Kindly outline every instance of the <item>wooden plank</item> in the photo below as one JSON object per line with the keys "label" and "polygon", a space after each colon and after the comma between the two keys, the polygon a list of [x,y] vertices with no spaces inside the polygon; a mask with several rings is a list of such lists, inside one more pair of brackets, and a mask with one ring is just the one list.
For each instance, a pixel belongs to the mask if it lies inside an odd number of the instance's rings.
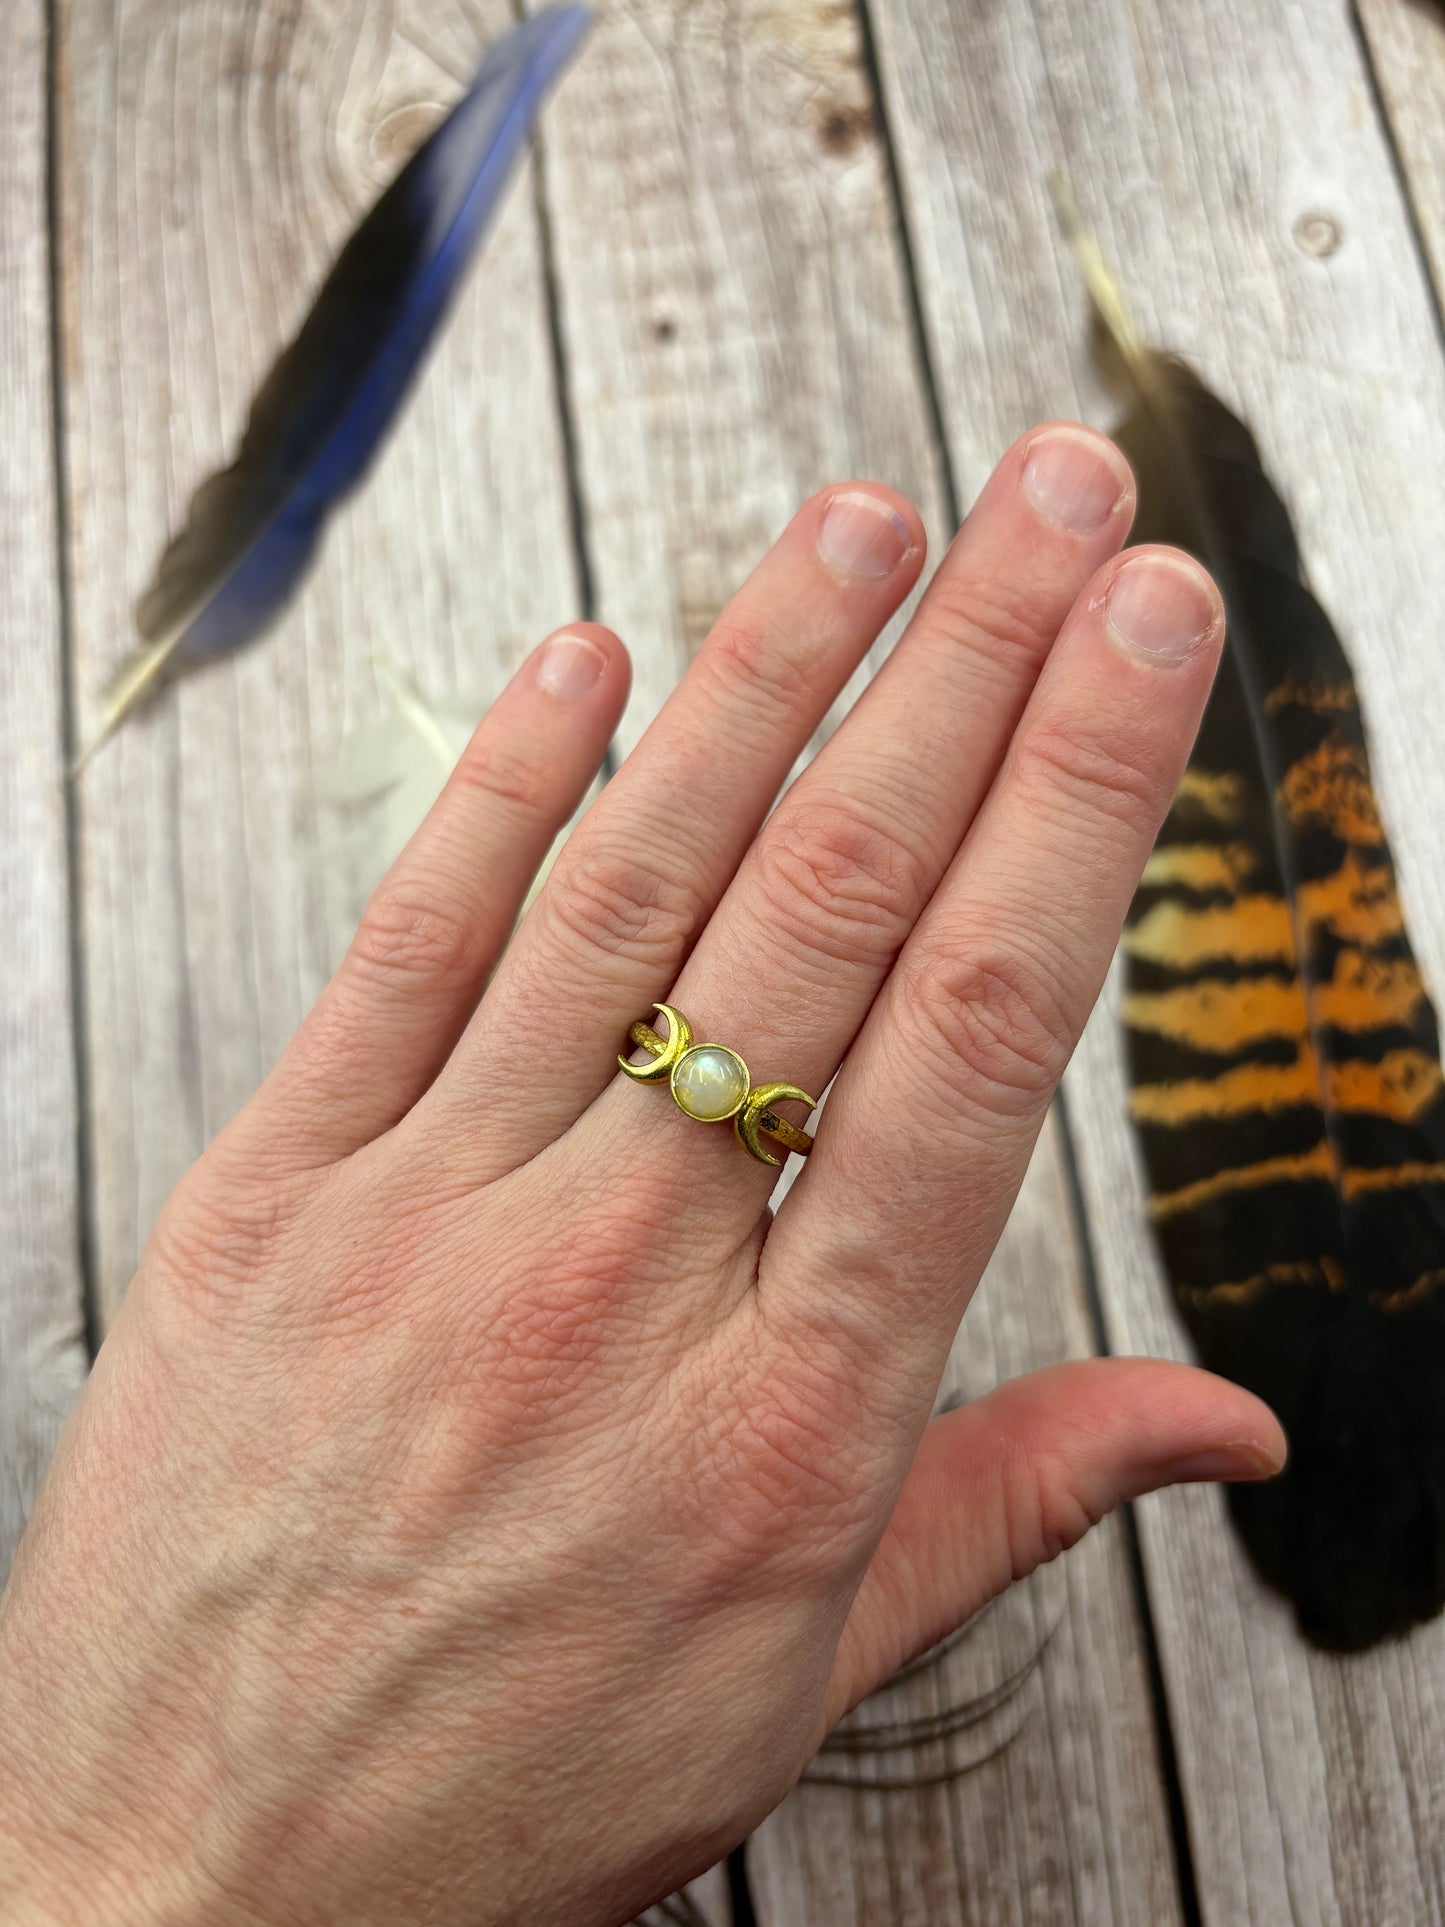
{"label": "wooden plank", "polygon": [[[982,10],[932,0],[873,0],[879,48],[949,442],[965,480],[979,477],[993,448],[1038,414],[1074,410],[1107,422],[1110,411],[1089,373],[1082,297],[1051,220],[1045,170],[1064,163],[1127,280],[1146,331],[1188,354],[1252,422],[1293,509],[1314,583],[1349,641],[1376,747],[1375,765],[1417,948],[1437,995],[1445,991],[1445,887],[1434,849],[1445,789],[1435,732],[1438,618],[1445,594],[1438,516],[1445,480],[1445,382],[1429,295],[1345,7],[1294,8],[1285,0],[1205,0],[1187,10],[1150,0],[1006,0]],[[1139,1518],[1205,1921],[1406,1923],[1444,1913],[1445,1627],[1437,1623],[1400,1645],[1347,1661],[1311,1653],[1244,1565],[1214,1494],[1195,1492],[1147,1502]],[[1187,1354],[1146,1241],[1138,1170],[1126,1128],[1117,1027],[1106,1001],[1069,1076],[1070,1105],[1107,1322],[1118,1350]],[[1322,251],[1318,236],[1332,223],[1340,245]]]}
{"label": "wooden plank", "polygon": [[[739,578],[810,489],[853,473],[879,475],[918,499],[936,539],[944,533],[943,489],[925,391],[912,353],[908,291],[856,14],[830,0],[705,0],[681,10],[661,0],[606,0],[566,109],[550,124],[543,161],[598,614],[632,643],[640,672],[626,737],[634,741]],[[1166,1922],[1175,1917],[1175,1886],[1139,1632],[1120,1535],[1111,1529],[993,1611],[961,1647],[861,1711],[855,1726],[928,1722],[1003,1678],[1053,1629],[1042,1663],[1008,1713],[1022,1728],[993,1767],[934,1788],[882,1793],[806,1785],[749,1844],[748,1867],[763,1927],[886,1919],[896,1927],[974,1919]],[[1058,1143],[1047,1134],[1028,1196],[964,1332],[951,1382],[974,1391],[1007,1373],[1091,1349],[1079,1267],[1069,1242]],[[975,1729],[947,1741],[823,1755],[817,1772],[914,1778],[964,1765],[982,1735]]]}
{"label": "wooden plank", "polygon": [[1433,0],[1355,0],[1381,102],[1387,114],[1396,154],[1433,280],[1438,307],[1445,308],[1445,11]]}
{"label": "wooden plank", "polygon": [[855,20],[838,4],[711,0],[679,9],[663,0],[603,0],[567,110],[554,116],[546,148],[568,373],[599,619],[612,623],[634,649],[638,678],[622,741],[630,747],[673,686],[725,601],[810,490],[854,474],[894,480],[921,502],[935,540],[944,534],[940,470],[921,402],[909,317]]}
{"label": "wooden plank", "polygon": [[734,1927],[726,1868],[720,1865],[646,1912],[637,1923],[637,1927]]}
{"label": "wooden plank", "polygon": [[46,30],[42,0],[14,0],[0,21],[0,442],[0,824],[0,895],[6,926],[0,965],[0,1219],[6,1230],[0,1254],[0,1586],[62,1420],[85,1374],[76,1161],[77,1127],[70,976],[68,878],[63,779],[63,662],[54,459],[46,163]]}
{"label": "wooden plank", "polygon": [[[266,641],[169,691],[88,769],[81,790],[97,1261],[106,1305],[118,1301],[158,1204],[207,1140],[258,1084],[327,974],[360,905],[319,855],[331,830],[313,792],[347,728],[384,708],[369,658],[384,653],[432,697],[489,696],[544,630],[577,614],[579,597],[532,181],[525,170],[395,436],[362,493],[341,513],[300,601]],[[486,40],[512,23],[507,0],[372,7],[364,0],[300,9],[279,1],[62,0],[64,284],[79,676],[87,710],[131,637],[129,609],[200,478],[230,457],[256,387],[351,228],[465,84]]]}

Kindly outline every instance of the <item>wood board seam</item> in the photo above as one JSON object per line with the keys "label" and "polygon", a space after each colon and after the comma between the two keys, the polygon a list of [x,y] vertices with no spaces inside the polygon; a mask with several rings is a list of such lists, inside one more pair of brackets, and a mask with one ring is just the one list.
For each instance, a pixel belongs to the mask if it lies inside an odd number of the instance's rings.
{"label": "wood board seam", "polygon": [[[593,568],[567,352],[561,313],[561,292],[557,271],[550,199],[550,184],[545,137],[540,127],[533,135],[534,164],[532,185],[544,304],[548,327],[554,391],[568,500],[569,524],[582,619],[593,620],[596,606]],[[514,0],[520,18],[523,14],[522,0]]]}
{"label": "wood board seam", "polygon": [[1429,296],[1438,347],[1445,356],[1445,290],[1437,281],[1435,263],[1427,240],[1410,172],[1404,163],[1396,128],[1383,90],[1374,48],[1360,13],[1359,0],[1348,0],[1347,17],[1362,69],[1368,83],[1371,109],[1378,125],[1402,203],[1411,242]]}
{"label": "wood board seam", "polygon": [[944,509],[951,529],[956,530],[962,522],[960,494],[947,433],[916,267],[912,231],[908,220],[890,110],[879,61],[872,17],[872,0],[856,0],[863,64],[871,94],[896,234],[901,276],[907,297],[914,358],[919,374],[939,476]]}
{"label": "wood board seam", "polygon": [[[949,522],[955,530],[962,522],[962,502],[946,424],[916,262],[916,252],[895,144],[890,103],[875,40],[871,0],[856,0],[865,68],[871,90],[891,200],[902,276],[907,293],[915,354]],[[1164,1791],[1176,1891],[1185,1927],[1199,1927],[1200,1904],[1176,1741],[1167,1696],[1141,1544],[1130,1507],[1125,1507],[1125,1541],[1130,1584],[1143,1642],[1156,1755]],[[1079,1254],[1080,1280],[1099,1356],[1112,1355],[1083,1198],[1066,1098],[1062,1085],[1055,1100],[1068,1209]]]}
{"label": "wood board seam", "polygon": [[70,464],[66,432],[67,395],[62,318],[63,283],[62,198],[59,137],[60,45],[59,0],[45,0],[45,200],[52,475],[59,661],[59,759],[66,880],[65,896],[71,1025],[70,1054],[75,1103],[76,1202],[75,1249],[81,1292],[82,1337],[87,1363],[95,1360],[101,1336],[93,1212],[89,1035],[86,992],[87,964],[81,908],[81,823],[77,788],[67,775],[78,740],[78,690],[71,566],[72,540]]}

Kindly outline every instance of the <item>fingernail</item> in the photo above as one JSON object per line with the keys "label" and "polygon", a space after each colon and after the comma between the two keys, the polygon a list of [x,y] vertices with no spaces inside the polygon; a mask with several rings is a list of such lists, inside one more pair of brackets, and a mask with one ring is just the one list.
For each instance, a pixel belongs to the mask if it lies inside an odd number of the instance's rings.
{"label": "fingernail", "polygon": [[837,575],[880,579],[892,573],[912,547],[912,537],[907,522],[888,503],[859,491],[835,495],[825,514],[817,536],[817,550],[824,563]]}
{"label": "fingernail", "polygon": [[1237,1441],[1192,1455],[1171,1463],[1167,1469],[1167,1479],[1172,1483],[1209,1482],[1243,1482],[1264,1480],[1275,1476],[1285,1463],[1257,1441]]}
{"label": "fingernail", "polygon": [[575,700],[595,685],[606,666],[606,653],[594,642],[587,638],[573,635],[562,635],[552,639],[543,646],[536,674],[537,685],[558,698]]}
{"label": "fingernail", "polygon": [[1216,624],[1218,605],[1207,578],[1195,564],[1181,557],[1154,555],[1127,562],[1116,575],[1107,593],[1106,624],[1123,644],[1158,660],[1179,662],[1189,656]]}
{"label": "fingernail", "polygon": [[1121,507],[1130,489],[1122,459],[1111,455],[1100,438],[1081,430],[1055,428],[1039,436],[1030,445],[1020,479],[1021,490],[1047,521],[1072,534],[1087,535],[1104,525]]}

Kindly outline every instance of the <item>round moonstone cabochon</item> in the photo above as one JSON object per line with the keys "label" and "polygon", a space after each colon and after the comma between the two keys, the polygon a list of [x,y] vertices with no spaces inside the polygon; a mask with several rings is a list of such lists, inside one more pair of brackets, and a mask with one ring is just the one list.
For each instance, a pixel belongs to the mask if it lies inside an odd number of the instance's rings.
{"label": "round moonstone cabochon", "polygon": [[748,1095],[749,1075],[746,1066],[736,1053],[722,1046],[708,1044],[691,1047],[679,1059],[671,1073],[671,1090],[677,1104],[689,1117],[701,1121],[721,1121],[733,1117],[740,1110]]}

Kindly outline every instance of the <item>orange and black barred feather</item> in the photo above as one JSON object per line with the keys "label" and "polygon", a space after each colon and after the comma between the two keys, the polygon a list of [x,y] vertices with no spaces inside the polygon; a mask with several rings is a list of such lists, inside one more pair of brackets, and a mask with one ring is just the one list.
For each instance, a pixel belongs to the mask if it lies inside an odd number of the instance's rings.
{"label": "orange and black barred feather", "polygon": [[1147,1167],[1154,1230],[1174,1292],[1204,1363],[1264,1396],[1287,1426],[1292,1457],[1281,1479],[1230,1491],[1238,1526],[1263,1574],[1295,1601],[1303,1630],[1331,1647],[1358,1648],[1438,1612],[1445,1603],[1445,1090],[1435,1016],[1411,951],[1373,791],[1356,689],[1338,635],[1305,585],[1293,529],[1247,429],[1183,364],[1136,348],[1131,361],[1140,404],[1118,435],[1140,480],[1136,540],[1171,541],[1197,554],[1215,573],[1228,604],[1229,644],[1191,763],[1143,878],[1125,936],[1131,1104]]}

